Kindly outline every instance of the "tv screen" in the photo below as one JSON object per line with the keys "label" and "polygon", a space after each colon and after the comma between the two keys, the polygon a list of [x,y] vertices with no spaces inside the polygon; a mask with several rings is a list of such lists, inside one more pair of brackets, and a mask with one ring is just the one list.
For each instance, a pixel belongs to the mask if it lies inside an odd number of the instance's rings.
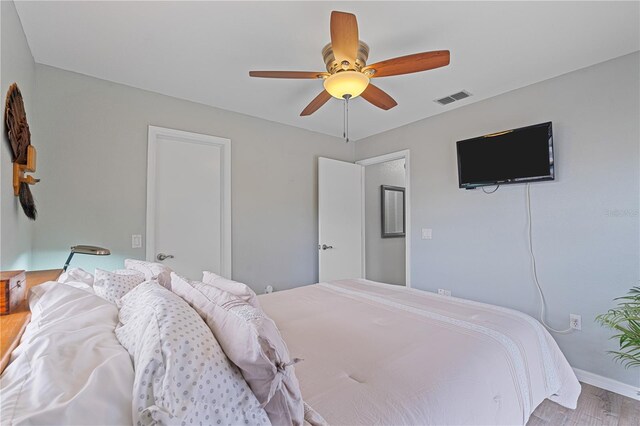
{"label": "tv screen", "polygon": [[553,140],[552,135],[552,123],[548,122],[530,126],[496,133],[457,142],[457,148],[459,187],[470,189],[481,186],[548,180],[554,180]]}

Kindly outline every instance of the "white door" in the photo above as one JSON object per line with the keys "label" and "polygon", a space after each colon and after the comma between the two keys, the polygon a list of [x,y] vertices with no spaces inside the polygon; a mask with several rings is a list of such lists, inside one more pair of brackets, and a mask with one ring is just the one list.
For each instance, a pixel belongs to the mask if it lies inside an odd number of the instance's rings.
{"label": "white door", "polygon": [[147,239],[146,256],[149,261],[162,262],[178,273],[192,279],[201,279],[203,270],[209,270],[225,277],[231,278],[230,177],[230,141],[223,138],[149,126],[147,200]]}
{"label": "white door", "polygon": [[319,196],[319,278],[320,282],[342,279],[357,278],[362,278],[362,166],[351,163],[323,158],[319,158],[318,168]]}

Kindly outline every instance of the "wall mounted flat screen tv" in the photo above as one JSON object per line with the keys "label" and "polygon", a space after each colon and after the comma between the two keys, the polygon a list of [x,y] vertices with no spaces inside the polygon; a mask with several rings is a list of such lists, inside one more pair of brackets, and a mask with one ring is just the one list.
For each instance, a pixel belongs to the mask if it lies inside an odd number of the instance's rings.
{"label": "wall mounted flat screen tv", "polygon": [[497,185],[549,180],[554,180],[554,164],[552,122],[539,124],[491,134],[457,142],[457,153],[459,184],[460,188],[472,189],[482,186]]}

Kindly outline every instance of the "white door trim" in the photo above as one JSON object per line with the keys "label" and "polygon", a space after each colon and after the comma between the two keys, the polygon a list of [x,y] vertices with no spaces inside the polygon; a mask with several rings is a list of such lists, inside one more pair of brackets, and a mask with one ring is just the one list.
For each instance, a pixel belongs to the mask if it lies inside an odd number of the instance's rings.
{"label": "white door trim", "polygon": [[363,230],[362,235],[362,257],[363,261],[362,268],[362,276],[366,278],[366,261],[365,238],[366,233],[364,229],[365,223],[364,217],[365,213],[365,202],[364,198],[365,190],[364,186],[365,182],[364,175],[366,166],[399,159],[405,159],[405,212],[406,218],[405,251],[405,286],[411,288],[411,219],[410,162],[410,151],[407,149],[357,161],[355,163],[363,166],[362,193]]}
{"label": "white door trim", "polygon": [[221,205],[221,233],[222,237],[221,248],[221,268],[220,275],[232,279],[231,238],[231,140],[224,138],[149,125],[148,130],[147,175],[146,239],[146,257],[148,261],[155,261],[155,220],[156,158],[157,138],[162,137],[185,139],[200,143],[215,145],[219,146],[222,152],[222,162],[221,185],[222,196]]}

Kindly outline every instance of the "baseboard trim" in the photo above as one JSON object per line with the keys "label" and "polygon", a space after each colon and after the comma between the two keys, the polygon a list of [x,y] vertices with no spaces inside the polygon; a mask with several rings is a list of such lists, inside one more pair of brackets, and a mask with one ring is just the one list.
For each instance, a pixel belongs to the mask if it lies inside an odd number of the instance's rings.
{"label": "baseboard trim", "polygon": [[579,381],[631,398],[640,401],[640,389],[631,385],[595,374],[587,371],[576,368],[573,369]]}

